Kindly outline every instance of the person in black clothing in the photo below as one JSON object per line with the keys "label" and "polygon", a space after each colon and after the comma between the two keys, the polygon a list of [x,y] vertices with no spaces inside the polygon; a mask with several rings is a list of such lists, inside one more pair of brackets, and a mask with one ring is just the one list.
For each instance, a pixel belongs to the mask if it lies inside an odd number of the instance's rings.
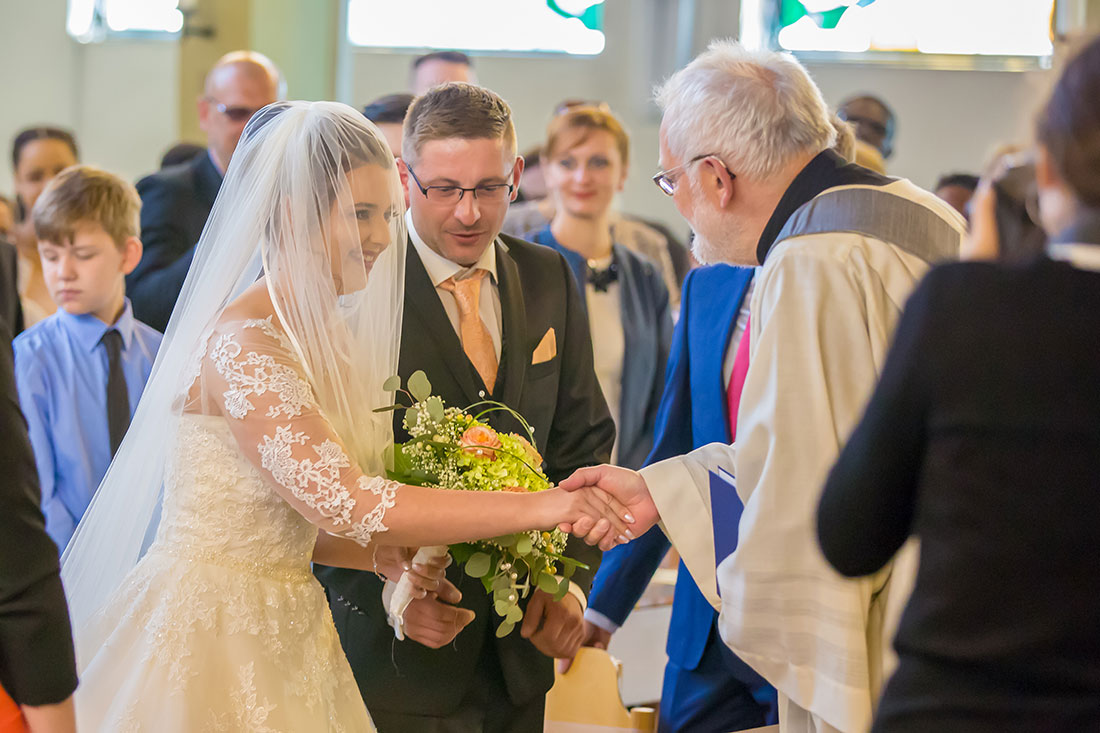
{"label": "person in black clothing", "polygon": [[76,667],[69,618],[59,573],[58,550],[45,531],[35,464],[15,388],[10,342],[12,335],[6,322],[0,320],[0,389],[4,390],[0,403],[0,476],[5,477],[0,484],[0,696],[8,696],[18,704],[31,731],[63,732],[75,730],[71,696],[77,685]]}
{"label": "person in black clothing", "polygon": [[3,343],[4,348],[10,347],[10,339],[22,332],[24,325],[21,303],[18,288],[18,254],[14,246],[0,237],[0,321],[5,329],[7,338]]}
{"label": "person in black clothing", "polygon": [[165,330],[191,263],[195,246],[208,218],[230,160],[246,124],[256,111],[282,97],[284,86],[280,72],[266,56],[250,51],[234,51],[222,57],[208,73],[198,105],[200,124],[207,136],[208,150],[185,162],[161,170],[138,181],[137,189],[142,201],[140,237],[144,247],[144,254],[137,268],[127,277],[126,286],[136,317],[160,331]]}
{"label": "person in black clothing", "polygon": [[1100,95],[1100,39],[1094,39],[1065,69],[1039,121],[1036,172],[1042,223],[1052,239],[1047,254],[1022,264],[965,262],[934,269],[910,299],[868,409],[828,478],[818,511],[818,536],[826,558],[845,576],[866,575],[882,567],[911,534],[920,538],[920,568],[895,640],[900,665],[885,690],[873,729],[876,733],[943,731],[1100,731],[1100,500],[1100,327],[1100,115],[1094,102]]}

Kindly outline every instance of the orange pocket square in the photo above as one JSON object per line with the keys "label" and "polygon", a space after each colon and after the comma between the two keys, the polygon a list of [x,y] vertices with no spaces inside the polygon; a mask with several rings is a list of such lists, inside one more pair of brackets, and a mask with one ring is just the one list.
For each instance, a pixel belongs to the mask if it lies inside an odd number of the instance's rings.
{"label": "orange pocket square", "polygon": [[552,326],[545,334],[533,352],[531,365],[533,366],[549,361],[555,357],[557,353],[555,330]]}

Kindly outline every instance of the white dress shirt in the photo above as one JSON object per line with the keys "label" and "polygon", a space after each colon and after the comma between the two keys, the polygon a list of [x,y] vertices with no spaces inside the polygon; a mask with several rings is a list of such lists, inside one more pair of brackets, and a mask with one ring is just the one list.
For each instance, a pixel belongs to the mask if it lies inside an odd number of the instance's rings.
{"label": "white dress shirt", "polygon": [[498,363],[501,357],[502,331],[502,316],[497,269],[496,247],[491,243],[472,266],[466,267],[452,261],[431,249],[416,231],[410,211],[406,211],[406,219],[409,235],[414,247],[422,262],[456,333],[461,341],[461,333],[458,307],[454,293],[441,288],[440,284],[452,277],[459,280],[469,277],[477,269],[487,270],[489,274],[480,290],[479,313],[490,335]]}
{"label": "white dress shirt", "polygon": [[[623,363],[625,352],[625,336],[622,320],[621,283],[617,280],[608,284],[605,291],[598,291],[590,281],[584,284],[590,333],[592,337],[595,373],[617,431],[620,415]],[[597,270],[609,267],[614,257],[610,255],[603,258],[588,261],[589,265]],[[611,457],[612,464],[617,462],[619,438],[617,434]]]}

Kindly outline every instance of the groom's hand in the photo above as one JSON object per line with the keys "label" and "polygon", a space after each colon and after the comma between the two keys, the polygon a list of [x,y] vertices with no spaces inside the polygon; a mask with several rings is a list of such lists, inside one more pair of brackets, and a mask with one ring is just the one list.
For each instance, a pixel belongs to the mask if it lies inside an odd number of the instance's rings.
{"label": "groom's hand", "polygon": [[440,584],[437,592],[411,602],[406,610],[404,618],[406,636],[430,648],[438,649],[451,643],[455,638],[476,616],[473,611],[455,606],[461,599],[462,595],[450,581],[443,580]]}
{"label": "groom's hand", "polygon": [[571,593],[567,593],[560,601],[554,601],[553,596],[537,589],[528,603],[520,631],[522,637],[530,640],[535,647],[546,656],[558,659],[572,659],[580,648],[584,632],[583,610],[579,599]]}
{"label": "groom's hand", "polygon": [[[578,469],[558,487],[569,492],[591,487],[604,491],[626,507],[633,520],[630,529],[633,537],[639,537],[655,525],[660,518],[645,481],[638,472],[610,465]],[[605,551],[613,546],[610,527],[598,525],[593,526],[564,528],[582,538],[590,545],[599,544]]]}

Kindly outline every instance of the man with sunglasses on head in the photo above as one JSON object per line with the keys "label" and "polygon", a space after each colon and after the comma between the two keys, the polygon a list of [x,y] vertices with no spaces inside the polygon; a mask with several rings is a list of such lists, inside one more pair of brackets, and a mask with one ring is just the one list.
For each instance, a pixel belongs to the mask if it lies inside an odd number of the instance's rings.
{"label": "man with sunglasses on head", "polygon": [[857,140],[864,142],[879,152],[885,161],[893,154],[894,140],[896,129],[896,118],[892,109],[880,98],[866,93],[847,98],[838,106],[837,113],[840,118],[853,126]]}
{"label": "man with sunglasses on head", "polygon": [[[510,109],[501,97],[482,87],[454,82],[435,87],[416,99],[406,115],[399,167],[409,195],[407,264],[399,372],[404,382],[417,370],[425,370],[435,392],[449,405],[461,407],[492,399],[519,411],[530,423],[549,478],[557,482],[577,468],[609,460],[615,428],[596,378],[588,322],[570,267],[556,251],[499,233],[522,171]],[[334,621],[362,693],[380,733],[526,733],[543,729],[544,696],[554,681],[553,658],[572,658],[581,644],[585,598],[600,559],[600,551],[572,538],[564,552],[590,566],[573,574],[571,590],[560,601],[537,589],[525,600],[525,621],[508,636],[495,638],[500,621],[481,582],[452,565],[437,591],[411,603],[404,615],[405,640],[395,641],[383,600],[384,587],[398,580],[415,547],[378,555],[378,570],[389,582],[367,572],[318,567],[316,571],[328,591]],[[486,416],[496,429],[523,434],[521,426],[501,410]],[[393,427],[398,441],[407,439],[399,410]]]}
{"label": "man with sunglasses on head", "polygon": [[142,200],[141,234],[144,250],[142,261],[127,279],[127,289],[136,317],[164,332],[189,268],[196,244],[208,217],[231,158],[246,124],[256,110],[285,97],[285,83],[279,69],[264,55],[251,51],[233,51],[218,60],[205,78],[203,92],[197,100],[199,124],[207,137],[206,152],[185,163],[165,168],[140,180],[136,187]]}

